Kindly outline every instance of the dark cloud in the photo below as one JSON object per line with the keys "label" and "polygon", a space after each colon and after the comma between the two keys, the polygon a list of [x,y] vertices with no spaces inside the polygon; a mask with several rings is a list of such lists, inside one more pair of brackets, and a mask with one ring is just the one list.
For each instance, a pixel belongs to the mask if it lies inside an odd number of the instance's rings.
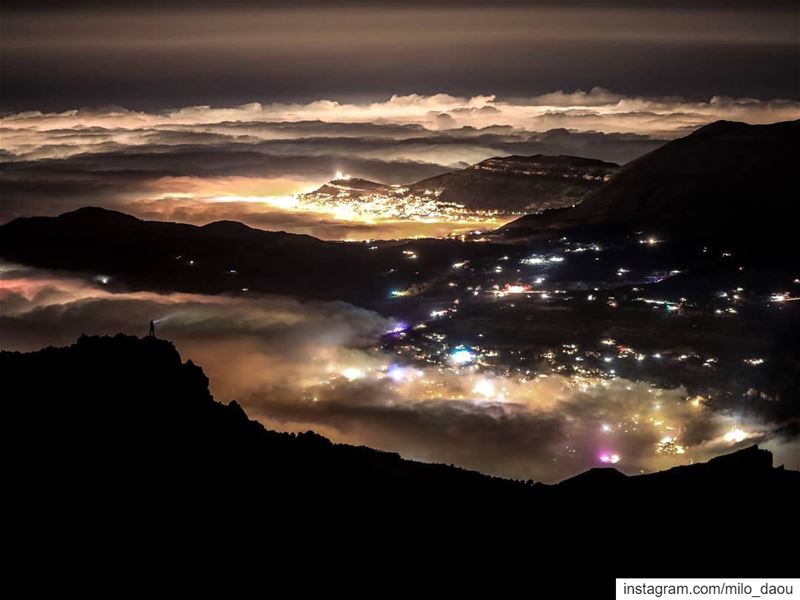
{"label": "dark cloud", "polygon": [[675,94],[698,99],[720,94],[764,98],[797,96],[795,69],[797,57],[795,6],[785,2],[587,2],[564,2],[352,2],[258,2],[76,3],[4,3],[4,110],[54,109],[111,104],[150,109],[191,104],[236,104],[249,101],[306,100],[313,98],[375,99],[396,93],[496,94],[501,97],[538,95],[555,89],[587,89],[599,85],[628,94],[661,95]]}

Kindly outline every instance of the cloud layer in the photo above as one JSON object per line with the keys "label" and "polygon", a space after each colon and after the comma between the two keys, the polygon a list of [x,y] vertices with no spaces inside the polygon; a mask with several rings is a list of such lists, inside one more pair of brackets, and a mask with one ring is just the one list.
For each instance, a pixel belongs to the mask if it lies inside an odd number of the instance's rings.
{"label": "cloud layer", "polygon": [[103,289],[102,277],[87,280],[7,267],[0,285],[0,325],[3,349],[33,350],[48,344],[70,344],[80,333],[109,334],[120,331],[143,335],[150,319],[156,319],[158,334],[174,341],[183,356],[201,364],[210,378],[213,392],[220,401],[239,400],[253,417],[276,429],[301,430],[312,428],[337,440],[396,451],[409,458],[449,463],[509,477],[556,481],[596,465],[611,464],[631,474],[700,460],[751,442],[765,443],[779,452],[777,459],[797,468],[797,443],[782,439],[767,410],[744,418],[723,406],[688,397],[683,389],[659,389],[643,382],[553,376],[525,378],[498,375],[482,368],[399,364],[394,356],[376,349],[379,338],[395,325],[377,314],[342,303],[302,303],[285,297],[232,297],[143,293],[112,294]]}
{"label": "cloud layer", "polygon": [[[408,183],[467,166],[490,157],[517,154],[579,155],[624,163],[706,123],[721,118],[763,123],[800,117],[800,103],[794,101],[714,98],[702,103],[673,98],[628,97],[596,87],[590,91],[558,92],[533,97],[499,100],[492,96],[456,97],[447,94],[394,96],[382,102],[346,103],[324,100],[301,104],[250,104],[227,108],[196,106],[158,112],[133,111],[119,108],[74,110],[59,113],[25,112],[0,117],[0,223],[22,215],[55,214],[90,204],[120,209],[147,218],[179,220],[202,224],[224,217],[268,229],[280,229],[337,239],[441,235],[458,227],[432,219],[411,223],[378,218],[368,222],[344,218],[341,214],[297,211],[288,198],[293,194],[313,190],[339,172],[391,184]],[[477,216],[460,226],[475,229],[493,226]]]}
{"label": "cloud layer", "polygon": [[[191,106],[154,113],[121,109],[83,109],[49,113],[32,111],[10,114],[2,119],[2,126],[27,132],[20,141],[6,139],[4,143],[16,154],[41,145],[43,141],[69,134],[72,128],[79,127],[86,143],[97,143],[97,137],[127,145],[150,141],[153,134],[172,137],[173,143],[185,143],[193,133],[213,142],[218,135],[240,137],[243,141],[280,140],[314,137],[368,137],[404,140],[433,135],[431,130],[470,127],[508,126],[526,132],[544,131],[556,127],[607,133],[634,133],[658,137],[677,137],[713,120],[724,119],[763,123],[798,118],[800,102],[793,100],[765,100],[716,96],[704,101],[689,101],[677,96],[667,97],[627,96],[597,86],[588,91],[557,91],[537,96],[500,99],[493,95],[458,97],[443,93],[432,95],[395,95],[384,101],[360,103],[321,100],[305,103],[253,103],[231,107]],[[323,133],[315,129],[321,122],[329,125]],[[44,134],[42,138],[27,138],[35,133]],[[476,133],[462,132],[467,138]]]}

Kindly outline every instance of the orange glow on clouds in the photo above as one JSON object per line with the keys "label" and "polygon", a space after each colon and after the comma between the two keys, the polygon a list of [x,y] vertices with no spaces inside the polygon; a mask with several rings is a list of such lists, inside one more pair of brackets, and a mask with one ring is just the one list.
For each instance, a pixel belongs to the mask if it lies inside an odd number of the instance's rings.
{"label": "orange glow on clouds", "polygon": [[296,194],[314,190],[318,184],[305,181],[286,178],[225,177],[221,178],[163,177],[147,183],[141,198],[130,204],[129,211],[142,218],[186,222],[200,225],[219,220],[237,220],[258,228],[309,234],[325,239],[347,240],[388,239],[443,236],[496,228],[511,220],[514,216],[492,217],[477,215],[459,220],[413,219],[386,218],[376,215],[369,218],[353,214],[298,206]]}

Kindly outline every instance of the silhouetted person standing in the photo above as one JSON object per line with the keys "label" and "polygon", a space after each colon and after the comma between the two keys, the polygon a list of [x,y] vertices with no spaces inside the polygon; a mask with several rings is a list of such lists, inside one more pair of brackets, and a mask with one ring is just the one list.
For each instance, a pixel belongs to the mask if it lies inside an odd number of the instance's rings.
{"label": "silhouetted person standing", "polygon": [[155,324],[153,320],[151,320],[149,324],[149,336],[151,337],[155,337]]}

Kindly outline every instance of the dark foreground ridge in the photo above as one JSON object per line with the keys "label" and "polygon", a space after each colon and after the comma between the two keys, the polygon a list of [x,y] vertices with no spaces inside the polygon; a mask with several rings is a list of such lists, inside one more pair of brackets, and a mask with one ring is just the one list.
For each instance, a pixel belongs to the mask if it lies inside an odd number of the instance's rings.
{"label": "dark foreground ridge", "polygon": [[685,555],[706,550],[734,530],[740,544],[758,543],[760,555],[747,559],[749,565],[776,563],[783,538],[796,539],[796,502],[800,488],[800,473],[773,468],[771,453],[754,446],[709,462],[631,478],[613,469],[595,469],[554,486],[498,479],[454,467],[406,461],[395,454],[334,443],[312,432],[296,435],[272,432],[248,418],[236,402],[225,405],[213,400],[202,368],[182,360],[172,344],[156,338],[113,337],[81,337],[75,345],[30,353],[0,352],[0,370],[4,378],[4,422],[15,451],[11,471],[13,498],[23,510],[38,513],[37,526],[61,529],[79,525],[83,533],[108,529],[114,538],[131,529],[183,525],[209,530],[234,524],[242,536],[250,531],[237,512],[251,512],[254,519],[267,519],[274,531],[284,528],[309,533],[320,525],[383,534],[408,521],[415,535],[457,531],[512,540],[534,535],[536,549],[569,549],[573,560],[607,561],[611,556],[594,555],[598,538],[631,536],[631,545],[615,547],[613,558],[643,565],[639,535],[669,541]]}

